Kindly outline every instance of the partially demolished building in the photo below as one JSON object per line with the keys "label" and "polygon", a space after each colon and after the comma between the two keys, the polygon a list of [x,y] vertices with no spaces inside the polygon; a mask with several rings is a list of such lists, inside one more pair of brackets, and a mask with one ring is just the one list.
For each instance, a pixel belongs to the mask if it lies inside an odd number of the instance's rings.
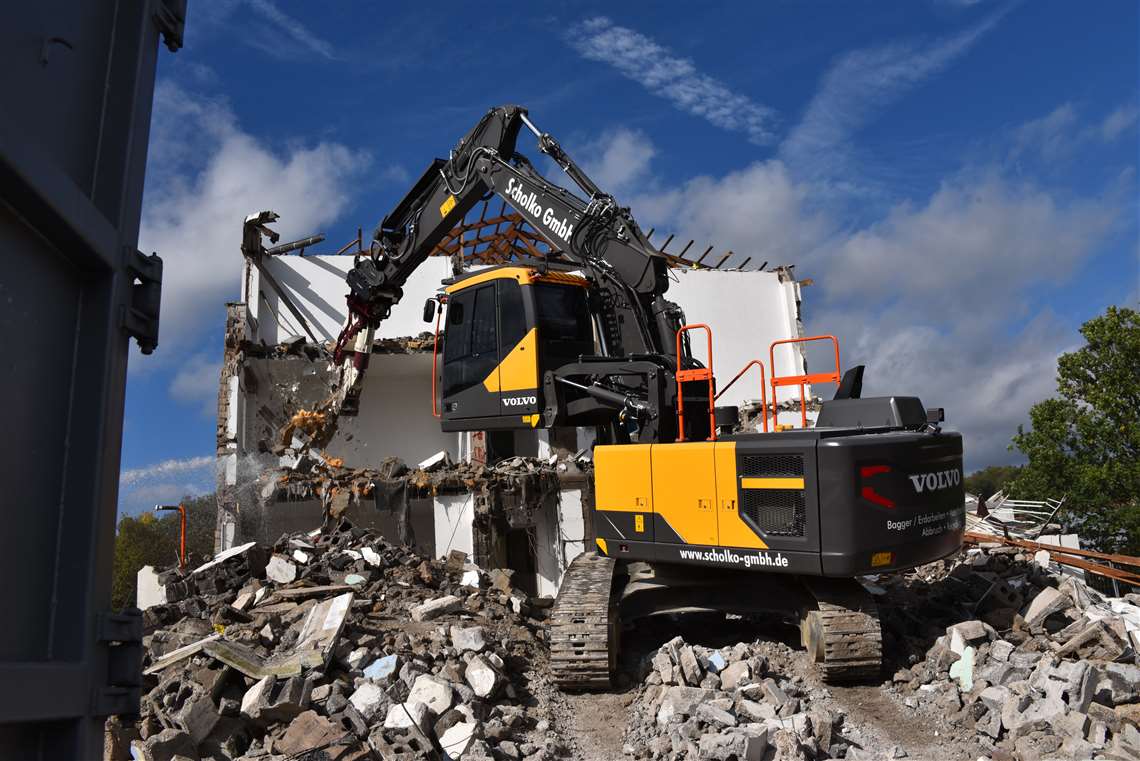
{"label": "partially demolished building", "polygon": [[[229,303],[217,424],[218,488],[217,552],[253,540],[271,543],[283,534],[315,528],[327,515],[341,515],[436,558],[458,549],[483,568],[513,568],[516,585],[534,595],[554,595],[565,567],[585,549],[590,530],[592,429],[565,429],[443,433],[432,408],[435,339],[422,320],[422,304],[439,289],[441,280],[463,271],[542,254],[540,239],[506,208],[492,216],[485,203],[448,237],[405,286],[402,299],[377,332],[357,414],[332,423],[306,416],[330,391],[329,349],[346,318],[344,275],[360,252],[360,238],[331,256],[306,252],[320,237],[265,249],[251,222],[246,225],[240,302]],[[685,259],[688,246],[674,260],[676,276],[669,293],[693,321],[709,324],[715,335],[711,360],[725,392],[718,403],[756,410],[762,384],[758,374],[747,373],[726,389],[729,379],[754,359],[767,357],[772,342],[801,336],[801,285],[790,267],[748,269],[751,259],[732,254]],[[781,387],[769,425],[800,424],[799,388]],[[797,345],[778,346],[770,372],[786,376],[806,374],[805,357]],[[332,431],[311,447],[311,437],[318,426]],[[758,426],[763,416],[741,416]]]}

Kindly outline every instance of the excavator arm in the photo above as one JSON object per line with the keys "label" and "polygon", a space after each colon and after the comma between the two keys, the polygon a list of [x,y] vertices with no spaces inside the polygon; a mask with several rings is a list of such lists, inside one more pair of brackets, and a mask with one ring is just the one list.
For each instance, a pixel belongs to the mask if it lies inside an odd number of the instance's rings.
{"label": "excavator arm", "polygon": [[[552,250],[549,261],[532,263],[540,268],[549,263],[569,264],[580,270],[590,282],[590,304],[603,356],[618,358],[652,355],[665,358],[672,354],[676,331],[684,319],[679,308],[662,297],[668,287],[667,260],[648,240],[628,210],[597,186],[550,135],[535,128],[522,107],[509,105],[491,109],[457,145],[447,160],[435,159],[401,202],[385,217],[375,231],[369,253],[359,258],[347,276],[349,317],[337,343],[333,361],[341,368],[340,411],[352,412],[372,342],[373,331],[401,298],[403,283],[477,203],[491,195],[498,195],[549,243]],[[545,179],[515,146],[523,126],[538,138],[538,149],[559,165],[584,195],[585,199]]]}

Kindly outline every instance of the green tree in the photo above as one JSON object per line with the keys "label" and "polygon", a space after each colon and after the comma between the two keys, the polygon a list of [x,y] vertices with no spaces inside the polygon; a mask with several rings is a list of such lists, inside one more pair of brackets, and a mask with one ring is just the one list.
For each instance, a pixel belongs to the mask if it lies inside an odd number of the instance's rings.
{"label": "green tree", "polygon": [[1105,314],[1089,320],[1080,328],[1087,345],[1074,352],[1060,356],[1058,363],[1058,397],[1034,405],[1030,411],[1031,431],[1019,428],[1012,444],[1029,458],[1011,485],[1013,496],[1038,499],[1068,495],[1060,520],[1100,550],[1140,555],[1140,313],[1129,308],[1109,307]]}
{"label": "green tree", "polygon": [[[145,564],[161,569],[177,566],[179,560],[180,516],[176,511],[157,513],[148,512],[137,516],[123,516],[118,523],[115,548],[112,593],[112,603],[117,608],[136,606],[137,573]],[[182,501],[187,513],[187,536],[186,541],[187,565],[192,568],[206,561],[213,553],[214,531],[216,512],[214,494],[193,498],[186,496]]]}
{"label": "green tree", "polygon": [[988,466],[969,475],[965,480],[964,486],[966,491],[977,496],[983,501],[1004,488],[1018,475],[1021,466]]}

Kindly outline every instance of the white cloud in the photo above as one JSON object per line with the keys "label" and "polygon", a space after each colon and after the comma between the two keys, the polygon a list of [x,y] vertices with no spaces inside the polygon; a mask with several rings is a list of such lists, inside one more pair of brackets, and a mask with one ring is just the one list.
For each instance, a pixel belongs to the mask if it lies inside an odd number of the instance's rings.
{"label": "white cloud", "polygon": [[1045,116],[1025,123],[1016,129],[1011,150],[1011,159],[1016,159],[1031,151],[1038,153],[1047,161],[1055,161],[1070,154],[1075,147],[1078,138],[1074,133],[1077,122],[1077,112],[1071,103],[1064,103]]}
{"label": "white cloud", "polygon": [[851,138],[881,110],[929,77],[945,68],[967,51],[999,21],[1005,12],[998,12],[962,32],[926,45],[915,43],[898,43],[853,51],[840,57],[824,76],[820,87],[809,104],[802,119],[780,146],[779,155],[799,176],[821,183],[852,183],[854,174],[853,160],[849,154]]}
{"label": "white cloud", "polygon": [[681,110],[700,117],[725,130],[745,133],[753,143],[764,144],[772,141],[774,111],[742,94],[734,92],[724,83],[699,71],[691,60],[677,56],[650,38],[634,30],[616,25],[608,18],[599,16],[588,19],[572,27],[567,37],[569,43],[582,57],[611,65],[628,78],[637,82],[654,94],[670,101]]}
{"label": "white cloud", "polygon": [[827,239],[832,223],[822,215],[807,209],[806,187],[795,182],[781,161],[773,160],[755,163],[720,177],[698,176],[673,189],[635,195],[630,198],[632,210],[644,227],[654,227],[665,233],[675,232],[678,238],[695,240],[702,248],[713,244],[715,254],[736,253],[724,266],[738,266],[747,257],[751,257],[750,267],[757,267],[766,259],[774,265],[802,260]]}
{"label": "white cloud", "polygon": [[216,458],[211,455],[181,459],[170,459],[142,467],[123,470],[120,474],[118,508],[119,514],[135,514],[152,509],[154,505],[175,503],[185,496],[195,497],[212,492],[216,487]]}
{"label": "white cloud", "polygon": [[276,35],[270,38],[260,37],[250,39],[267,52],[280,56],[292,55],[298,45],[325,58],[332,59],[336,57],[332,44],[317,35],[296,19],[284,13],[269,0],[247,0],[249,7],[264,20],[268,22],[278,34],[287,39],[282,39]]}
{"label": "white cloud", "polygon": [[1099,124],[1082,124],[1077,108],[1072,103],[1064,103],[1045,116],[1026,122],[1015,129],[1009,157],[1014,161],[1031,156],[1039,157],[1046,162],[1058,162],[1072,158],[1079,150],[1086,149],[1092,144],[1105,144],[1112,143],[1134,128],[1140,115],[1140,110],[1135,103],[1126,103],[1111,111]]}
{"label": "white cloud", "polygon": [[811,205],[811,184],[797,179],[780,160],[768,160],[717,177],[699,176],[674,189],[653,190],[652,166],[641,171],[643,192],[628,197],[641,225],[697,239],[697,245],[736,250],[732,265],[751,255],[751,265],[797,263],[799,276],[813,278],[818,285],[805,291],[804,317],[809,332],[837,334],[842,342],[844,366],[868,364],[865,394],[919,395],[927,405],[946,407],[949,426],[964,431],[968,468],[1015,460],[1007,445],[1032,404],[1055,393],[1056,357],[1080,342],[1075,327],[1064,325],[1035,298],[1040,286],[1064,284],[1115,230],[1125,204],[1112,185],[1103,197],[1077,197],[1005,175],[999,166],[953,173],[929,197],[898,203],[875,222],[851,230],[826,206]]}
{"label": "white cloud", "polygon": [[170,384],[169,391],[173,398],[180,401],[200,404],[203,415],[210,416],[216,415],[216,400],[218,396],[221,365],[219,350],[209,354],[196,354],[187,359],[176,372]]}
{"label": "white cloud", "polygon": [[994,172],[980,176],[967,173],[947,179],[925,204],[900,203],[880,222],[854,233],[828,249],[825,274],[821,273],[830,299],[885,305],[889,304],[950,320],[961,326],[999,325],[1021,301],[1020,294],[1042,282],[1060,283],[1068,279],[1079,262],[1086,258],[1109,232],[1119,212],[1114,202],[1098,199],[1058,200],[1051,193],[1029,184],[1013,184]]}
{"label": "white cloud", "polygon": [[168,357],[185,347],[205,326],[218,325],[224,317],[224,302],[239,297],[241,225],[245,215],[263,209],[273,209],[283,217],[277,228],[284,240],[311,234],[337,218],[351,202],[354,181],[369,165],[368,155],[329,141],[310,145],[292,144],[282,152],[276,152],[243,130],[225,102],[196,96],[165,80],[156,87],[153,131],[140,241],[141,250],[160,252],[164,265],[160,343]]}
{"label": "white cloud", "polygon": [[1140,108],[1134,102],[1118,107],[1106,117],[1100,126],[1100,135],[1104,141],[1109,142],[1116,140],[1119,136],[1135,127],[1140,116]]}
{"label": "white cloud", "polygon": [[122,470],[120,474],[120,488],[131,487],[144,483],[157,481],[187,474],[200,474],[205,471],[212,473],[216,460],[214,456],[200,456],[182,459],[170,459],[139,468]]}

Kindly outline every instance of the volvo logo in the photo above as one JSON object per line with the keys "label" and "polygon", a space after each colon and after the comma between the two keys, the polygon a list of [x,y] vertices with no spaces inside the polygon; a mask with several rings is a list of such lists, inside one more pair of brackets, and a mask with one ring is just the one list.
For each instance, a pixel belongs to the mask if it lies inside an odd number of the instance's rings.
{"label": "volvo logo", "polygon": [[529,396],[513,397],[503,397],[501,400],[502,404],[506,406],[521,406],[537,404],[537,397],[533,395]]}
{"label": "volvo logo", "polygon": [[927,491],[934,491],[948,488],[959,485],[961,481],[961,472],[957,469],[914,475],[908,476],[918,494]]}

